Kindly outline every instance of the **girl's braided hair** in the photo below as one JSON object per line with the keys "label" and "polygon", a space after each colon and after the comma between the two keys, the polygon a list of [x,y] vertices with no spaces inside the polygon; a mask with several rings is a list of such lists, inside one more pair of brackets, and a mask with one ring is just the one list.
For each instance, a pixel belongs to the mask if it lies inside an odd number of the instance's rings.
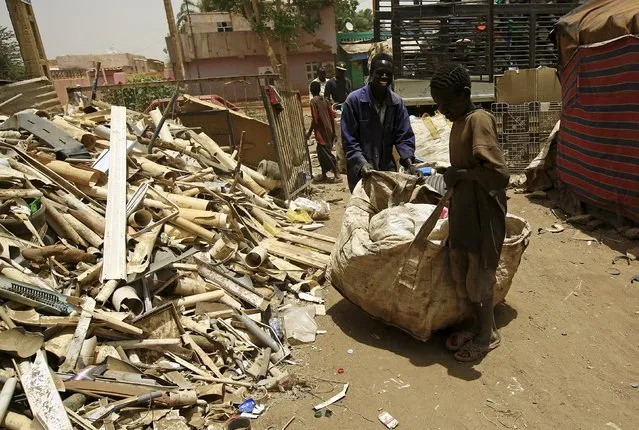
{"label": "girl's braided hair", "polygon": [[470,88],[471,86],[470,76],[466,69],[461,64],[449,63],[441,67],[433,76],[430,83],[431,89],[451,89],[455,91],[462,91],[466,87]]}

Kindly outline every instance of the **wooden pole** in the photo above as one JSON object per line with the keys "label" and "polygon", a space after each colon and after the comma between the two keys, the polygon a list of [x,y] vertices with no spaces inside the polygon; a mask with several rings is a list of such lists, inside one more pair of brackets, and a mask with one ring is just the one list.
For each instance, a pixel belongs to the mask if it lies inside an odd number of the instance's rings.
{"label": "wooden pole", "polygon": [[169,30],[169,35],[174,44],[178,63],[173,65],[176,80],[183,80],[186,76],[184,64],[184,56],[181,42],[181,38],[178,34],[174,16],[174,13],[171,0],[164,0],[164,4]]}

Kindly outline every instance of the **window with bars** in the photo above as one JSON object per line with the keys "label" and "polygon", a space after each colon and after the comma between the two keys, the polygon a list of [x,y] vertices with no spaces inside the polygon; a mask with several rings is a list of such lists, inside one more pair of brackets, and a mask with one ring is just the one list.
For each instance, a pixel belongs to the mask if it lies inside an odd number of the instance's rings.
{"label": "window with bars", "polygon": [[312,63],[307,63],[305,64],[306,68],[306,73],[308,82],[309,81],[311,81],[315,79],[317,75],[317,71],[322,63],[314,62],[310,62]]}
{"label": "window with bars", "polygon": [[233,30],[232,23],[230,22],[225,21],[223,22],[217,22],[217,31],[220,32],[232,32]]}

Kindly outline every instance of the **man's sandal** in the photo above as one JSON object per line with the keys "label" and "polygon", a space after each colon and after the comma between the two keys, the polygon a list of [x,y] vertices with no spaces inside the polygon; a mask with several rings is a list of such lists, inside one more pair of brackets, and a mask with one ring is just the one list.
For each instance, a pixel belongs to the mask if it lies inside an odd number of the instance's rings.
{"label": "man's sandal", "polygon": [[491,351],[495,349],[500,346],[501,339],[497,339],[488,346],[477,344],[471,341],[462,346],[461,349],[454,354],[454,358],[458,361],[463,362],[473,362],[478,360],[484,357]]}
{"label": "man's sandal", "polygon": [[474,339],[476,335],[472,332],[468,331],[459,331],[451,334],[447,339],[445,345],[446,349],[452,352],[456,352],[460,350],[463,346]]}

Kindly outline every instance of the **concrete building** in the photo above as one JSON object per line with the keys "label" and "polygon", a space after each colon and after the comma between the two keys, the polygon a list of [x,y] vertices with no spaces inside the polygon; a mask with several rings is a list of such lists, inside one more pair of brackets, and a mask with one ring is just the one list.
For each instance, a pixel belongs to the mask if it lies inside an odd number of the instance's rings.
{"label": "concrete building", "polygon": [[[241,16],[220,12],[194,13],[190,15],[191,22],[182,27],[179,34],[184,52],[187,78],[208,77],[251,75],[271,71],[271,66],[264,52],[263,43],[259,35],[252,31],[249,22]],[[299,31],[296,49],[290,49],[287,55],[292,87],[304,93],[308,91],[309,81],[315,78],[316,71],[320,64],[325,65],[330,75],[334,62],[337,48],[336,39],[334,7],[330,6],[321,9],[316,12],[321,21],[319,28],[312,34],[303,31]],[[176,62],[175,48],[168,37],[166,40],[171,61]],[[247,93],[250,98],[260,97],[257,88],[248,88]],[[276,54],[280,52],[280,44],[273,43]]]}
{"label": "concrete building", "polygon": [[129,53],[109,53],[107,54],[74,55],[58,56],[53,60],[49,60],[49,66],[53,83],[59,98],[63,105],[67,102],[67,88],[92,84],[95,78],[97,63],[101,63],[100,75],[98,79],[98,85],[127,83],[127,75],[144,73],[145,74],[164,74],[164,64],[161,60],[150,59],[143,56]]}

